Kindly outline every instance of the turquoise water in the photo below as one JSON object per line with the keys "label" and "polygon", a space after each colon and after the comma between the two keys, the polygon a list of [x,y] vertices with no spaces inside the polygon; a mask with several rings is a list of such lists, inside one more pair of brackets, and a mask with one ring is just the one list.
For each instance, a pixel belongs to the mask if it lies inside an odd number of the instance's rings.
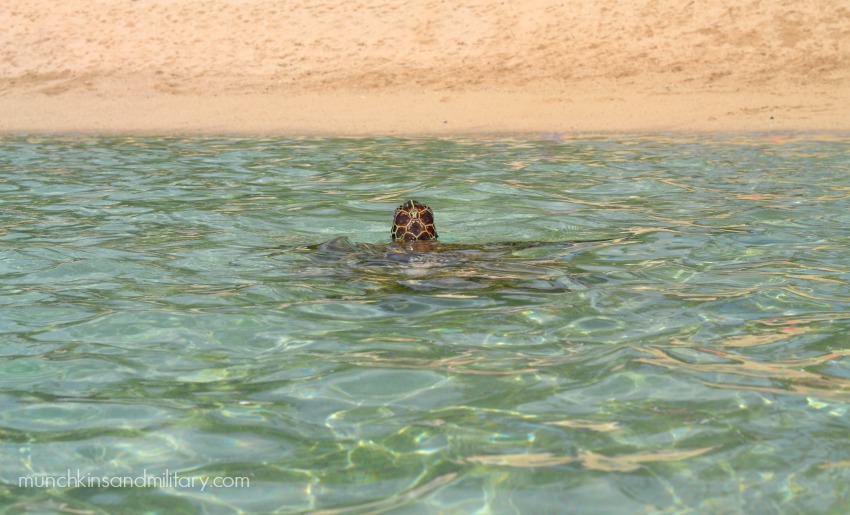
{"label": "turquoise water", "polygon": [[[322,510],[331,513],[840,513],[850,510],[850,139],[751,134],[745,137],[482,140],[6,137],[0,140],[0,501],[1,513],[295,513]],[[391,211],[407,197],[433,206],[442,246],[412,251],[388,245]],[[173,482],[115,485],[113,479],[178,476]]]}

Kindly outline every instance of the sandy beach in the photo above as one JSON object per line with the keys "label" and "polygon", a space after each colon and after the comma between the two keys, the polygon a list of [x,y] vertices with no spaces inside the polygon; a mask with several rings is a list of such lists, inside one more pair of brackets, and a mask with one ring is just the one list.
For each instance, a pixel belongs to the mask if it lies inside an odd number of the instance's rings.
{"label": "sandy beach", "polygon": [[417,0],[402,3],[385,0],[228,1],[220,0],[32,0],[28,2],[5,1],[0,16],[0,133],[86,132],[91,133],[331,135],[447,135],[470,134],[636,132],[850,131],[850,0],[639,1],[583,2],[576,0]]}

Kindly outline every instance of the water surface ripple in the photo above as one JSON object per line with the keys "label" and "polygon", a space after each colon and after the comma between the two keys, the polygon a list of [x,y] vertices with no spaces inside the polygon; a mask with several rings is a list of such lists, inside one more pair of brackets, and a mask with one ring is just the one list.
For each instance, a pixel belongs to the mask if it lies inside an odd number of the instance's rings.
{"label": "water surface ripple", "polygon": [[[745,137],[482,140],[7,137],[0,140],[0,493],[6,511],[214,513],[564,513],[840,513],[850,509],[850,259],[850,140],[753,134]],[[143,488],[27,487],[20,478],[133,477],[168,473],[190,478],[250,478],[248,487],[162,485]],[[433,206],[442,243],[431,251],[402,249],[388,243],[392,210],[407,197]]]}

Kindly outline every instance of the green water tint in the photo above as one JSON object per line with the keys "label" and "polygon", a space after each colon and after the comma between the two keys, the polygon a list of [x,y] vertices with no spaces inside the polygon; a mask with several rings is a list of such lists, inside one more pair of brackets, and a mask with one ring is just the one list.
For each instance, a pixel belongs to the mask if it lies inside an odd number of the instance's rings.
{"label": "green water tint", "polygon": [[[337,139],[4,138],[0,143],[0,504],[8,512],[288,513],[327,509],[334,513],[560,513],[564,512],[841,513],[850,508],[850,287],[850,140],[751,136],[745,137],[590,139],[572,141]],[[249,477],[250,487],[19,488],[20,477],[65,476],[68,469],[93,476],[128,477],[174,473],[186,478]],[[409,252],[388,243],[392,209],[409,197],[433,207],[442,245],[430,252]]]}

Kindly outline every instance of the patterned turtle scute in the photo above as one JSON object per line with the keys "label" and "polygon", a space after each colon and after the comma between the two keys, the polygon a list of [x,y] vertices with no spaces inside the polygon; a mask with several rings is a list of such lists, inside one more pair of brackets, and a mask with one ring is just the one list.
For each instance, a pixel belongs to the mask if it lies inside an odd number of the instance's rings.
{"label": "patterned turtle scute", "polygon": [[391,230],[391,234],[393,241],[406,241],[436,240],[438,236],[436,230],[434,222],[433,212],[431,208],[414,200],[408,200],[396,208],[394,218],[393,226]]}

